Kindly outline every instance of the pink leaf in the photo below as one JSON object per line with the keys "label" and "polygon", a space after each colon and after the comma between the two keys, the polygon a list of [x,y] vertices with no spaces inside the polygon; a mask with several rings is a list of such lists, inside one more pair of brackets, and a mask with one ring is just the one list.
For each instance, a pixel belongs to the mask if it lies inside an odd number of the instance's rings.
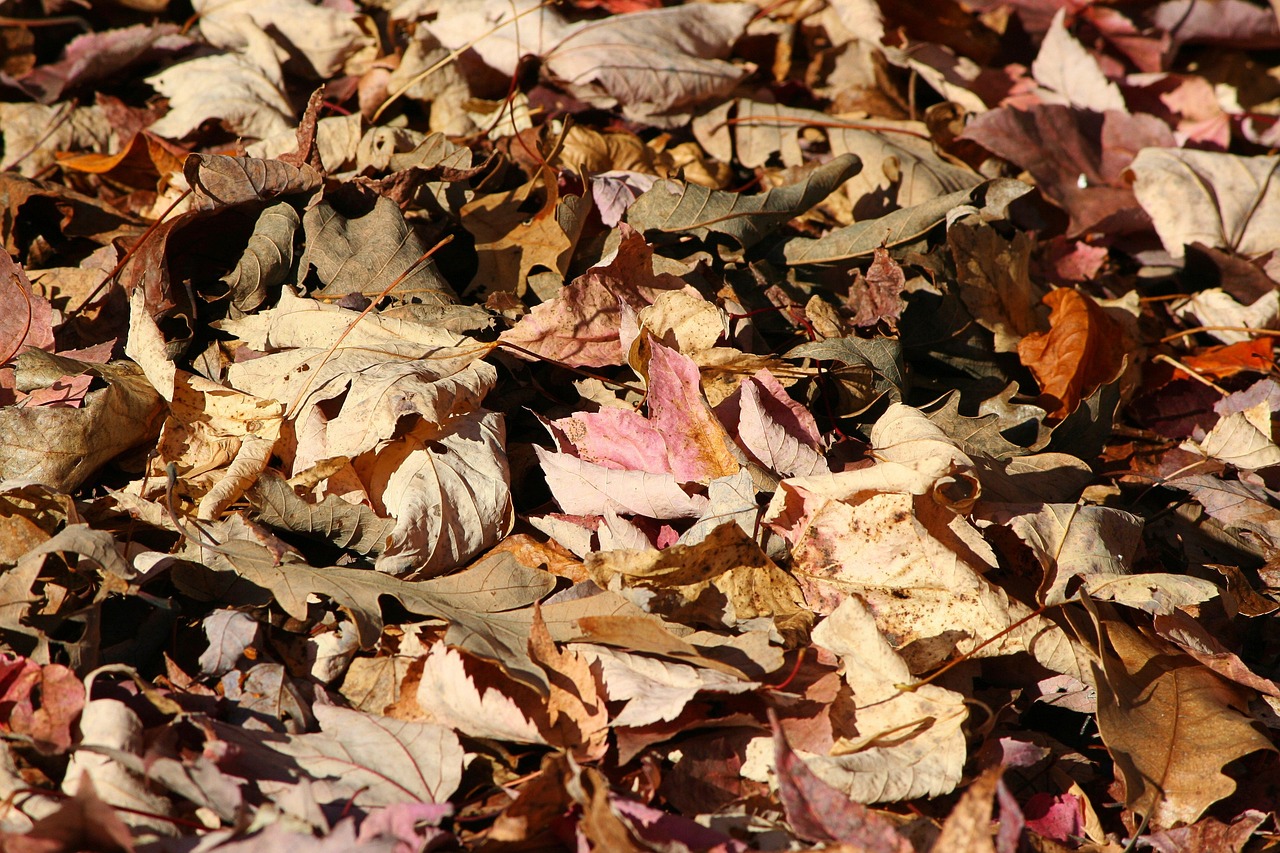
{"label": "pink leaf", "polygon": [[788,822],[797,835],[810,841],[822,843],[839,842],[873,853],[909,853],[914,849],[909,841],[898,833],[890,821],[873,810],[853,801],[845,794],[819,778],[789,746],[775,715],[771,710],[770,714],[774,732],[775,761],[779,792]]}
{"label": "pink leaf", "polygon": [[707,502],[706,498],[685,494],[673,475],[615,470],[564,454],[555,453],[534,447],[553,495],[564,511],[572,515],[603,515],[607,509],[625,515],[641,515],[656,519],[694,518],[700,515]]}
{"label": "pink leaf", "polygon": [[718,477],[733,474],[740,468],[731,442],[702,395],[699,370],[696,364],[686,356],[653,341],[648,367],[648,401],[650,421],[665,441],[671,469],[680,482],[707,482]]}
{"label": "pink leaf", "polygon": [[[502,334],[499,340],[519,347],[534,355],[557,360],[572,366],[602,366],[623,363],[623,351],[620,339],[623,304],[637,310],[651,303],[660,291],[689,288],[682,280],[670,275],[654,275],[652,269],[652,250],[638,233],[623,223],[620,227],[623,238],[614,259],[606,265],[595,267],[566,286],[557,298],[538,305],[512,328]],[[531,357],[517,350],[522,357]]]}

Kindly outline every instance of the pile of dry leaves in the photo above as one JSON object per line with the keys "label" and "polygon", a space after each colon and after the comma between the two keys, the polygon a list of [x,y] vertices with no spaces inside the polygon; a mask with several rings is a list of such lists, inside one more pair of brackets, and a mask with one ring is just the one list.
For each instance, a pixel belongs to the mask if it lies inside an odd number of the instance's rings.
{"label": "pile of dry leaves", "polygon": [[1280,80],[1277,12],[1244,0],[790,0],[716,3],[649,0],[1,0],[0,237],[0,851],[418,851],[423,849],[661,851],[1242,851],[1279,847],[1280,609],[1280,387],[1272,348],[1280,321]]}

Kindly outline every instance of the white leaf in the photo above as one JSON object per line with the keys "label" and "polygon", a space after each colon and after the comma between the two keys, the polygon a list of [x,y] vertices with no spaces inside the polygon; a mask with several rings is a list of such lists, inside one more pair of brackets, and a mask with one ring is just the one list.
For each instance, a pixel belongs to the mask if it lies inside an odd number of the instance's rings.
{"label": "white leaf", "polygon": [[1032,65],[1032,73],[1038,83],[1056,93],[1071,106],[1100,113],[1109,110],[1126,111],[1126,105],[1118,86],[1106,77],[1092,54],[1068,32],[1065,26],[1066,8],[1059,8],[1041,45],[1040,51]]}

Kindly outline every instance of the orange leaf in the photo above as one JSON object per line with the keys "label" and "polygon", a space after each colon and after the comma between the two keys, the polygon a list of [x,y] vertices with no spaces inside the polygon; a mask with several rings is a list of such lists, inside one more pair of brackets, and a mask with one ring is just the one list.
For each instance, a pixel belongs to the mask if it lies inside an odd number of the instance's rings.
{"label": "orange leaf", "polygon": [[105,175],[128,187],[159,191],[162,176],[181,170],[183,160],[187,152],[171,143],[145,130],[137,133],[115,154],[107,155],[92,152],[78,153],[61,152],[57,155],[60,166],[65,169],[93,174]]}
{"label": "orange leaf", "polygon": [[1040,385],[1044,398],[1041,403],[1053,418],[1062,418],[1074,411],[1083,399],[1099,386],[1113,380],[1121,368],[1125,352],[1123,331],[1093,299],[1070,288],[1056,288],[1041,300],[1052,309],[1048,333],[1030,333],[1018,343],[1018,352],[1022,363],[1029,368]]}
{"label": "orange leaf", "polygon": [[[1261,337],[1224,346],[1209,347],[1196,355],[1187,356],[1181,359],[1184,364],[1194,369],[1202,376],[1213,378],[1221,378],[1247,371],[1266,373],[1274,366],[1273,341],[1271,337]],[[1186,374],[1181,371],[1175,371],[1174,378],[1186,378]]]}

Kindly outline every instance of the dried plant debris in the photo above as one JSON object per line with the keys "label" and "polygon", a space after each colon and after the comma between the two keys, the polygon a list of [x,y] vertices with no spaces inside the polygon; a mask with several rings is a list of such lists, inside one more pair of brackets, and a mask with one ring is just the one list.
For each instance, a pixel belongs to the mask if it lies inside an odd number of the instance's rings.
{"label": "dried plant debris", "polygon": [[128,2],[85,5],[13,0],[0,19],[0,307],[0,849],[53,851],[471,850],[1262,851],[1276,846],[1280,712],[1280,374],[1280,203],[1276,12],[1241,0],[1078,5],[650,0]]}

